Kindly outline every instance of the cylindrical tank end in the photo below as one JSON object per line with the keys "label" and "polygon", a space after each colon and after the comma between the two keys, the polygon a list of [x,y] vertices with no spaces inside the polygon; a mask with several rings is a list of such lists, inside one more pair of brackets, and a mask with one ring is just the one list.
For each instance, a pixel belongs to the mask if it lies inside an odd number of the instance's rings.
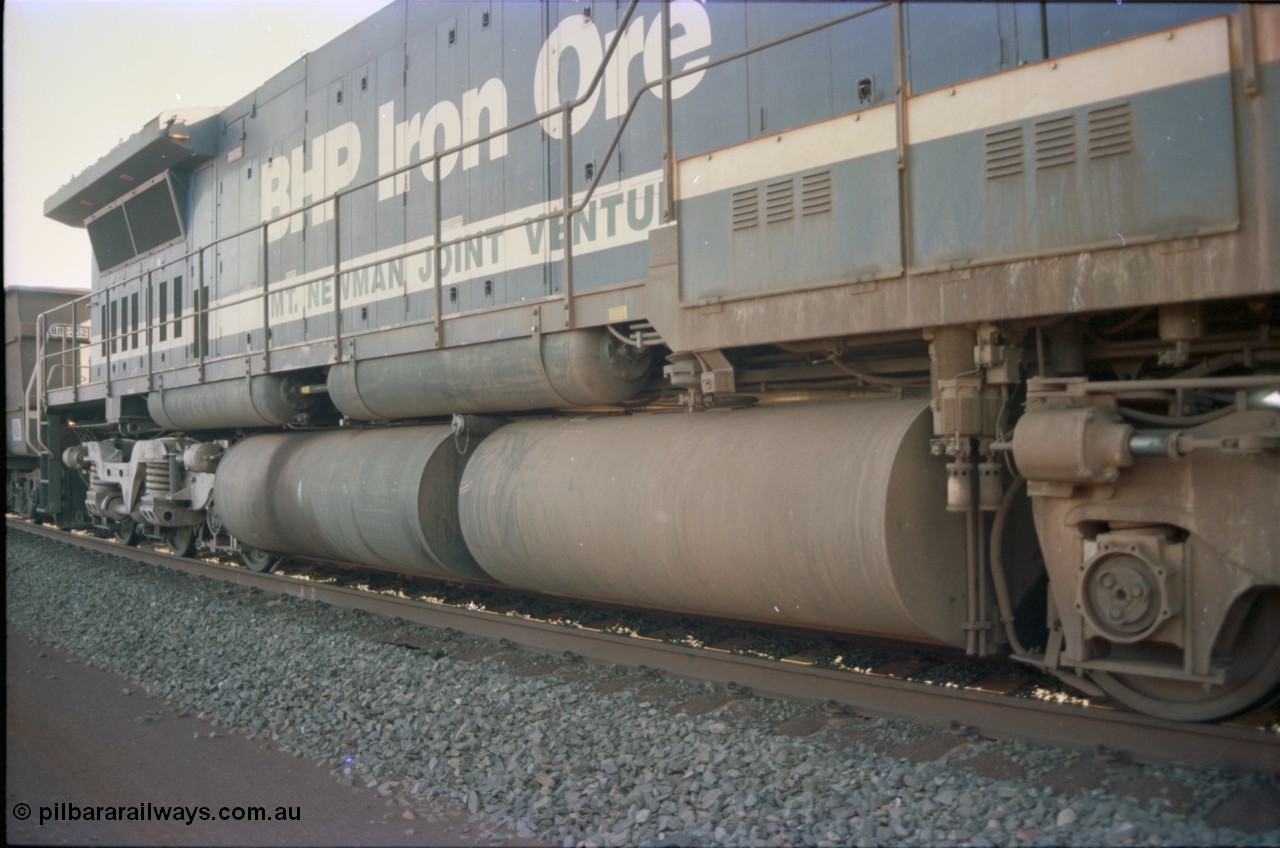
{"label": "cylindrical tank end", "polygon": [[352,563],[411,574],[446,578],[487,579],[466,548],[457,519],[457,491],[463,468],[482,436],[474,434],[468,443],[459,443],[448,426],[259,435],[234,444],[218,463],[214,497],[217,509],[227,530],[243,544],[264,551]]}

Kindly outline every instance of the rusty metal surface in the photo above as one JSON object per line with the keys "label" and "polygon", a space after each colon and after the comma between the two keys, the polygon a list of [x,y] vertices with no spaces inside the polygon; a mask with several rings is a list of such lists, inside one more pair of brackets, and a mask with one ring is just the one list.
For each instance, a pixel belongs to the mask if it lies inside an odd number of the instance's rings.
{"label": "rusty metal surface", "polygon": [[569,651],[589,661],[651,667],[684,678],[742,685],[761,695],[820,703],[833,701],[862,714],[902,718],[940,727],[963,726],[963,730],[992,738],[1019,740],[1081,750],[1107,749],[1147,762],[1172,762],[1264,772],[1280,768],[1280,742],[1274,734],[1236,727],[1170,722],[1113,710],[1002,697],[982,692],[911,683],[886,677],[845,673],[650,640],[570,628],[482,611],[473,611],[254,572],[217,563],[178,558],[152,551],[124,548],[114,542],[66,533],[6,518],[7,529],[35,533],[94,550],[228,582],[438,628],[447,627],[489,639],[507,639],[526,648],[558,654]]}
{"label": "rusty metal surface", "polygon": [[[696,304],[680,304],[675,266],[654,269],[643,293],[642,309],[674,351],[768,343],[792,339],[852,335],[987,321],[1007,321],[1045,316],[1131,308],[1170,302],[1276,294],[1274,279],[1238,235],[1199,237],[1194,248],[1172,253],[1164,244],[1090,250],[1069,256],[1043,257],[934,273],[915,273],[903,278]],[[1125,279],[1125,286],[1116,286],[1115,279]]]}

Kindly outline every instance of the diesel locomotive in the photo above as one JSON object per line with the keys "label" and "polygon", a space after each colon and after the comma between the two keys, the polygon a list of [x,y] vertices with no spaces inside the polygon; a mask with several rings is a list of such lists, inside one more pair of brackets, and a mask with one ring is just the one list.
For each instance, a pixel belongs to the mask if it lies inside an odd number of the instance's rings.
{"label": "diesel locomotive", "polygon": [[1206,721],[1274,698],[1280,681],[1280,159],[1280,7],[1245,4],[573,2],[397,2],[294,63],[226,109],[165,111],[48,198],[46,216],[86,231],[94,255],[90,291],[38,316],[34,372],[7,378],[21,389],[10,418],[9,505],[63,526],[164,541],[178,554],[237,556],[261,570],[288,556],[788,627],[879,636],[1015,658],[1157,717]]}

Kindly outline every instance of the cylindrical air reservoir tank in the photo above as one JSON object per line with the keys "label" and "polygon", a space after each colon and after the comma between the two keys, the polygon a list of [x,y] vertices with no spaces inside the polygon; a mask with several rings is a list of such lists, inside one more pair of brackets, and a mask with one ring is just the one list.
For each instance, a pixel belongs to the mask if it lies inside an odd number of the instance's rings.
{"label": "cylindrical air reservoir tank", "polygon": [[147,397],[148,412],[151,418],[163,427],[174,430],[207,430],[241,428],[274,427],[290,422],[297,415],[315,405],[317,397],[302,394],[303,378],[297,375],[259,375],[250,378],[228,380],[200,385],[153,391]]}
{"label": "cylindrical air reservoir tank", "polygon": [[462,470],[477,442],[476,436],[457,444],[447,425],[253,436],[230,447],[218,465],[214,493],[214,506],[226,529],[243,544],[265,551],[349,562],[425,576],[487,579],[465,547],[457,518],[457,491]]}
{"label": "cylindrical air reservoir tank", "polygon": [[927,400],[886,400],[514,423],[496,431],[480,445],[463,474],[458,506],[464,538],[480,566],[494,578],[514,586],[633,605],[768,622],[963,645],[965,605],[965,517],[947,512],[945,464],[930,456],[931,417]]}
{"label": "cylindrical air reservoir tank", "polygon": [[633,398],[645,385],[651,358],[650,352],[623,343],[603,329],[598,328],[496,341],[436,351],[425,351],[374,359],[348,361],[331,367],[328,378],[329,399],[345,416],[357,420],[389,420],[468,413],[501,412],[614,404]]}

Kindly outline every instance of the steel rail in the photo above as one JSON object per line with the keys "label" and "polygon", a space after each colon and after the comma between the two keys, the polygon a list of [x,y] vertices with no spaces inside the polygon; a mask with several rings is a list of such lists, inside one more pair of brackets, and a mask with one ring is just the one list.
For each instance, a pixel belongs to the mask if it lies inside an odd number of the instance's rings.
{"label": "steel rail", "polygon": [[91,550],[269,592],[399,619],[431,628],[446,628],[492,640],[504,639],[529,650],[582,658],[587,661],[657,669],[683,679],[741,685],[759,695],[823,705],[836,704],[853,714],[909,720],[978,737],[1013,740],[1084,751],[1101,752],[1139,762],[1170,763],[1272,773],[1280,771],[1280,734],[1242,727],[1173,722],[1095,705],[1055,704],[952,687],[909,682],[881,675],[852,673],[669,643],[643,636],[633,637],[569,627],[481,610],[472,610],[252,571],[223,563],[185,558],[94,537],[71,534],[7,517],[7,529],[34,533]]}

